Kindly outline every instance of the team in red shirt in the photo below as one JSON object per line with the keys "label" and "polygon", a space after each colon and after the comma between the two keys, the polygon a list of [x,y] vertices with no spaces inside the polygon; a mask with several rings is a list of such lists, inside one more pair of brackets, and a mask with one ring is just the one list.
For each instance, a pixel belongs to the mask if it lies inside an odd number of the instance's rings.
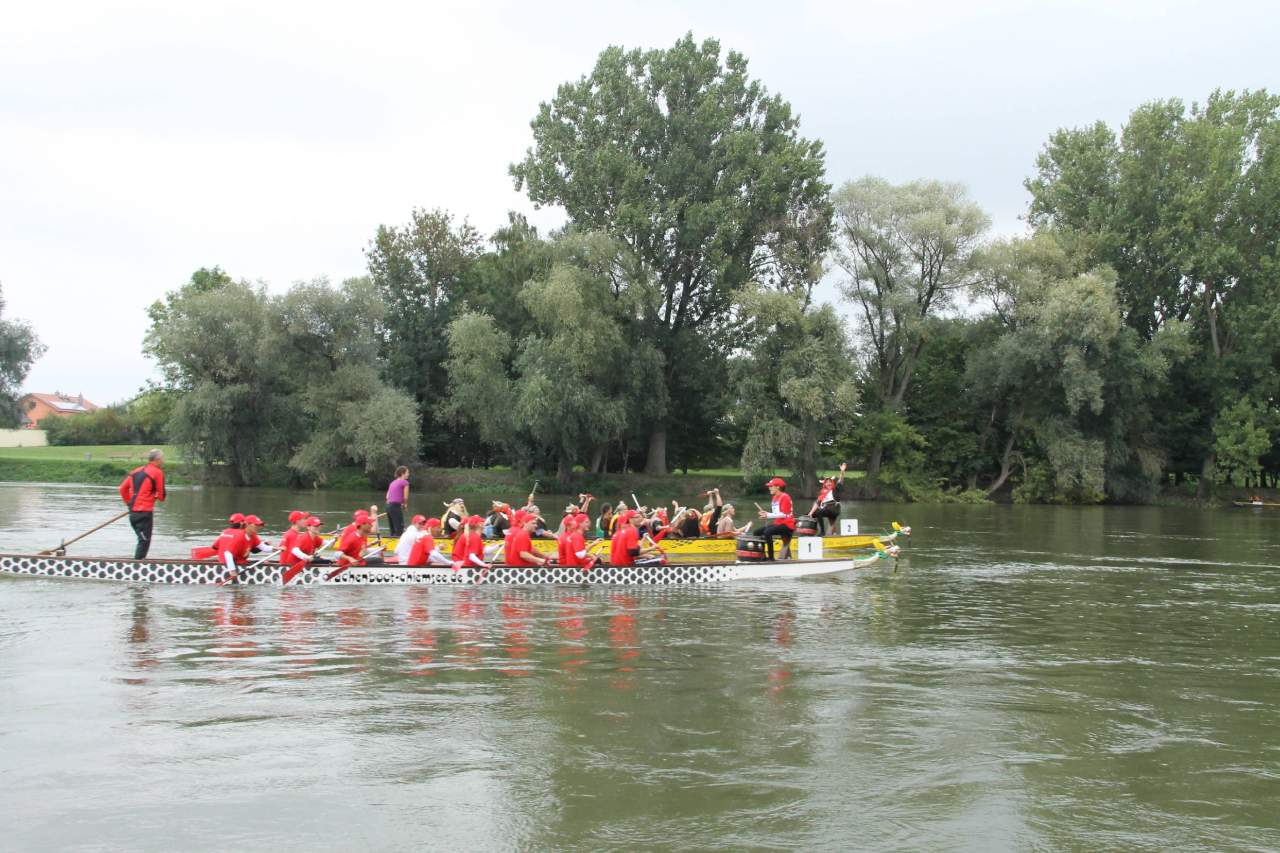
{"label": "team in red shirt", "polygon": [[[214,559],[226,565],[231,581],[253,553],[278,552],[282,584],[292,583],[310,566],[334,564],[323,579],[328,580],[355,566],[384,565],[380,537],[377,546],[371,548],[369,539],[377,527],[377,507],[370,512],[360,509],[337,537],[333,561],[319,555],[325,538],[320,533],[321,520],[303,511],[293,511],[278,546],[272,549],[258,534],[264,522],[256,516],[235,513],[211,547],[192,549],[193,559]],[[614,531],[609,543],[609,564],[616,566],[631,566],[666,560],[660,546],[644,531],[645,515],[632,509],[615,515]],[[533,547],[532,541],[541,518],[535,509],[514,511],[503,546],[503,564],[515,567],[546,567],[554,560]],[[768,556],[773,559],[773,537],[783,538],[782,560],[790,557],[790,542],[796,525],[791,497],[785,492],[786,482],[775,477],[766,483],[772,498],[770,509],[758,512],[762,523],[753,534],[765,537]],[[589,571],[599,560],[585,540],[592,523],[586,514],[569,506],[557,542],[557,564]],[[486,573],[493,565],[485,554],[482,517],[475,515],[464,517],[453,542],[451,569],[479,569]],[[121,495],[131,506],[154,508],[154,502],[164,500],[163,475],[129,478],[121,486]],[[433,553],[439,557],[434,531],[439,529],[439,521],[431,518],[400,564],[409,569],[431,566]]]}

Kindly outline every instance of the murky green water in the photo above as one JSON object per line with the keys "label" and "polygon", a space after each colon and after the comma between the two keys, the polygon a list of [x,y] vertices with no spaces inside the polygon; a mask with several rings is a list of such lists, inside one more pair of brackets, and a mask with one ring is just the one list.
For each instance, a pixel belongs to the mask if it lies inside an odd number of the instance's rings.
{"label": "murky green water", "polygon": [[[848,579],[681,590],[147,588],[85,582],[0,578],[0,849],[296,850],[370,849],[1276,849],[1280,835],[1280,511],[863,506],[851,509],[871,529],[900,517],[917,531],[896,574],[888,564]],[[51,545],[116,511],[109,489],[0,485],[0,550]],[[295,504],[336,516],[356,503],[350,496],[178,491],[159,517],[156,554],[182,554],[207,540],[233,508],[275,520]],[[89,539],[76,553],[129,553],[132,537],[124,522]]]}

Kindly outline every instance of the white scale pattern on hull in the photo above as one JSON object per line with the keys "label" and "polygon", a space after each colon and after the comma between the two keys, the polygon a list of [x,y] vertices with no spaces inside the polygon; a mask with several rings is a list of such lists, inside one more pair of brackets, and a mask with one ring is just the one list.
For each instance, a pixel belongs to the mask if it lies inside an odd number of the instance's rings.
{"label": "white scale pattern on hull", "polygon": [[[570,567],[528,568],[498,566],[483,575],[463,571],[366,567],[352,569],[325,583],[331,585],[468,585],[472,584],[507,585],[690,585],[719,583],[736,579],[743,573],[743,564],[719,564],[675,563],[663,566],[597,567],[586,573]],[[0,572],[16,575],[145,583],[204,585],[219,583],[226,577],[226,569],[217,563],[192,561],[146,562],[123,560],[0,555]],[[278,585],[281,571],[277,564],[241,569],[237,583],[249,585]],[[322,567],[305,573],[294,585],[312,585],[331,567]]]}

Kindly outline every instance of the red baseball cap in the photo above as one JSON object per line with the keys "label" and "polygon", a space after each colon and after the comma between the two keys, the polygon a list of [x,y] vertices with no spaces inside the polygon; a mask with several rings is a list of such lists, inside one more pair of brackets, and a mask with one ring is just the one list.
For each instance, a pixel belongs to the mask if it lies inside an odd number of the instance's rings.
{"label": "red baseball cap", "polygon": [[233,524],[238,523],[244,523],[246,517],[241,513],[238,512],[233,514],[229,517],[228,522]]}
{"label": "red baseball cap", "polygon": [[575,529],[579,524],[576,515],[566,515],[562,522],[563,526],[566,530]]}
{"label": "red baseball cap", "polygon": [[317,517],[312,516],[306,519],[306,526],[313,527],[318,527],[322,525],[321,520]]}
{"label": "red baseball cap", "polygon": [[523,510],[516,510],[513,516],[513,521],[514,525],[519,525],[524,523],[528,516],[527,512]]}
{"label": "red baseball cap", "polygon": [[441,519],[433,517],[426,520],[426,526],[430,528],[431,527],[439,527],[441,524]]}
{"label": "red baseball cap", "polygon": [[308,514],[302,511],[295,511],[290,512],[288,519],[291,524],[308,518]]}
{"label": "red baseball cap", "polygon": [[579,513],[574,516],[575,520],[580,526],[588,524],[590,519],[588,515],[584,513]]}
{"label": "red baseball cap", "polygon": [[427,520],[425,516],[421,515],[416,515],[411,519],[411,524],[416,526],[420,524],[425,524]]}
{"label": "red baseball cap", "polygon": [[260,526],[264,523],[263,520],[254,515],[249,515],[244,518],[244,523],[247,525],[253,525]]}
{"label": "red baseball cap", "polygon": [[353,513],[353,521],[358,525],[370,523],[372,519],[367,511],[363,510],[358,510]]}
{"label": "red baseball cap", "polygon": [[776,486],[780,487],[784,487],[787,485],[783,479],[776,477],[774,477],[766,483],[766,487]]}
{"label": "red baseball cap", "polygon": [[466,519],[465,524],[469,526],[483,526],[484,522],[483,518],[478,515],[472,515]]}

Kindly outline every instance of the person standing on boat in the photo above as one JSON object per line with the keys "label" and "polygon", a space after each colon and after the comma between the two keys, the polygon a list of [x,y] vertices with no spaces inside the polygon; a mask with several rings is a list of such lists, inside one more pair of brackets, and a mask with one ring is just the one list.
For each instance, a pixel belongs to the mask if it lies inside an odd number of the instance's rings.
{"label": "person standing on boat", "polygon": [[409,467],[401,466],[396,471],[394,480],[389,484],[386,495],[386,508],[391,536],[397,537],[405,532],[404,516],[407,506],[409,491]]}
{"label": "person standing on boat", "polygon": [[146,464],[135,469],[126,476],[119,486],[119,494],[129,510],[129,520],[137,538],[134,559],[146,559],[151,542],[153,531],[154,507],[157,502],[164,502],[166,498],[163,451],[153,448],[148,454]]}
{"label": "person standing on boat", "polygon": [[818,495],[809,514],[825,526],[825,535],[831,535],[835,532],[836,524],[841,514],[841,491],[847,464],[842,462],[839,467],[840,473],[838,479],[826,478],[821,483]]}
{"label": "person standing on boat", "polygon": [[760,509],[759,516],[764,522],[753,534],[765,538],[767,559],[774,560],[773,538],[780,535],[783,540],[781,559],[790,559],[790,544],[795,525],[791,496],[785,492],[786,482],[780,478],[775,477],[766,483],[772,498],[771,509],[767,511]]}

